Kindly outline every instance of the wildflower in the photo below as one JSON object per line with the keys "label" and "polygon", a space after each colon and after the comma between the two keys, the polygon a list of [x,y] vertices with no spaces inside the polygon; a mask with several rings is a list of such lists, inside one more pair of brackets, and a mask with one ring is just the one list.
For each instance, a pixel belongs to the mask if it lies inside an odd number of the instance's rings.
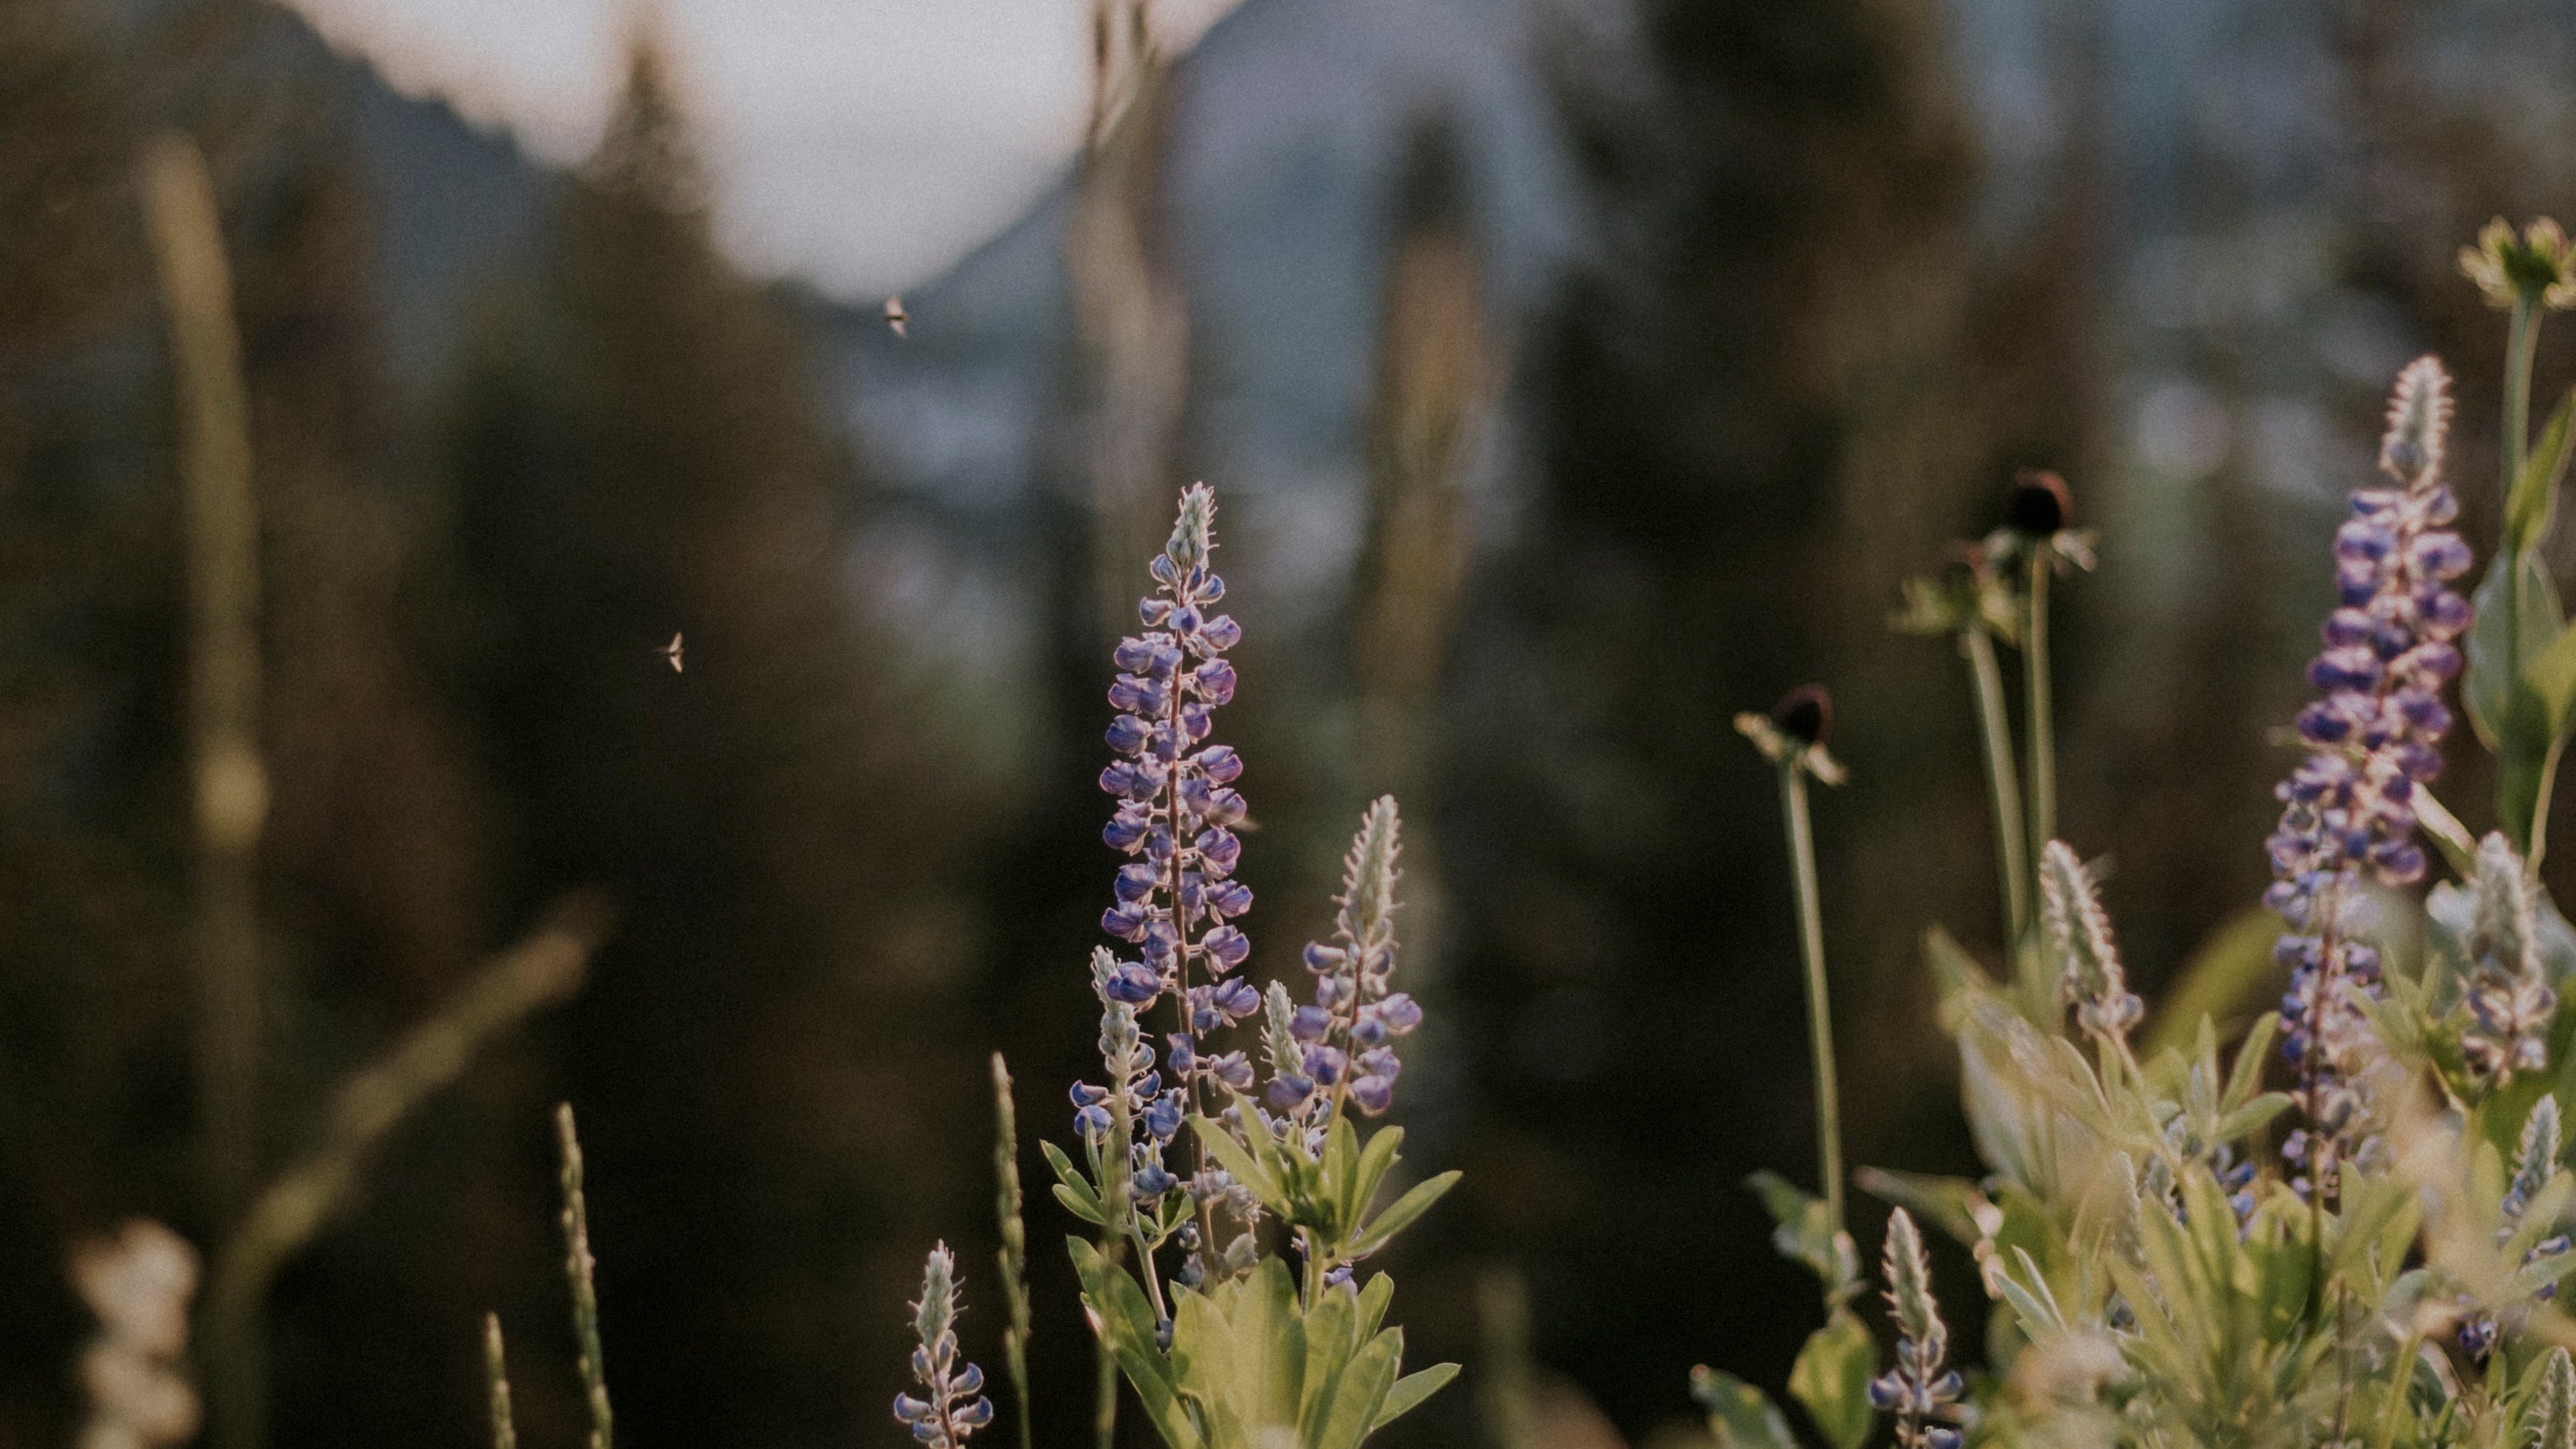
{"label": "wildflower", "polygon": [[1874,1408],[1897,1416],[1896,1439],[1902,1449],[1958,1449],[1962,1435],[1952,1426],[1925,1422],[1934,1416],[1951,1417],[1964,1385],[1958,1372],[1943,1369],[1946,1352],[1946,1329],[1930,1289],[1928,1259],[1915,1223],[1902,1207],[1891,1213],[1884,1246],[1883,1267],[1888,1300],[1899,1335],[1895,1367],[1868,1384],[1868,1400]]}
{"label": "wildflower", "polygon": [[994,1406],[981,1392],[984,1380],[980,1367],[961,1360],[953,1324],[959,1312],[953,1256],[943,1243],[934,1246],[926,1259],[921,1299],[914,1306],[918,1345],[911,1358],[913,1377],[928,1397],[897,1394],[893,1407],[894,1418],[908,1426],[916,1440],[932,1449],[959,1449],[973,1432],[992,1422]]}
{"label": "wildflower", "polygon": [[1104,989],[1110,998],[1141,1011],[1173,994],[1180,1030],[1169,1036],[1174,1086],[1203,1106],[1207,1083],[1242,1076],[1232,1057],[1201,1053],[1200,1038],[1259,1009],[1258,994],[1228,977],[1249,957],[1250,942],[1231,920],[1251,909],[1252,892],[1232,876],[1241,848],[1233,829],[1248,813],[1242,796],[1232,786],[1244,767],[1235,749],[1208,742],[1213,710],[1232,699],[1237,673],[1221,656],[1242,638],[1232,618],[1208,611],[1225,594],[1225,582],[1210,566],[1215,500],[1201,483],[1183,493],[1173,535],[1148,568],[1156,587],[1139,605],[1143,631],[1121,640],[1112,653],[1118,671],[1108,699],[1118,711],[1105,736],[1116,755],[1098,781],[1119,802],[1102,838],[1131,859],[1113,878],[1113,900],[1101,919],[1105,932],[1138,947],[1137,959],[1116,961]]}
{"label": "wildflower", "polygon": [[2558,223],[2546,217],[2530,222],[2518,239],[2509,223],[2498,217],[2481,230],[2477,245],[2461,249],[2460,267],[2495,307],[2509,308],[2521,303],[2561,311],[2576,305],[2576,250]]}
{"label": "wildflower", "polygon": [[1735,716],[1734,724],[1773,764],[1793,764],[1828,785],[1839,785],[1848,777],[1844,767],[1829,754],[1826,743],[1831,723],[1831,697],[1823,686],[1810,684],[1792,690],[1779,701],[1767,715],[1746,711]]}
{"label": "wildflower", "polygon": [[[2527,1209],[2557,1171],[2561,1137],[2561,1120],[2555,1095],[2544,1095],[2532,1106],[2520,1135],[2512,1177],[2500,1201],[2496,1242],[2501,1248],[2521,1229]],[[2489,1357],[2509,1324],[2518,1328],[2526,1313],[2516,1306],[2502,1318],[2493,1311],[2479,1311],[2473,1301],[2462,1299],[2464,1314],[2454,1335],[2462,1351],[2478,1362]],[[2524,1267],[2569,1253],[2571,1245],[2566,1234],[2555,1234],[2532,1245],[2521,1259]],[[2544,1304],[2554,1300],[2558,1285],[2553,1277],[2531,1291],[2531,1300]]]}
{"label": "wildflower", "polygon": [[2537,1070],[2547,1064],[2547,1032],[2558,1005],[2541,958],[2537,937],[2535,889],[2524,864],[2501,833],[2491,833],[2480,842],[2476,858],[2476,908],[2467,945],[2474,961],[2465,997],[2472,1018],[2461,1039],[2461,1053],[2472,1072],[2500,1087],[2518,1071]]}
{"label": "wildflower", "polygon": [[1400,848],[1398,811],[1393,797],[1380,797],[1368,810],[1346,856],[1333,942],[1309,942],[1302,958],[1315,979],[1313,1004],[1290,1007],[1284,989],[1276,987],[1269,1008],[1273,1078],[1266,1099],[1273,1110],[1309,1133],[1321,1130],[1346,1099],[1372,1117],[1388,1111],[1401,1064],[1392,1042],[1418,1027],[1423,1013],[1407,994],[1388,989],[1395,962],[1394,892]]}
{"label": "wildflower", "polygon": [[[1186,1114],[1178,1086],[1166,1090],[1151,1047],[1144,1042],[1127,986],[1136,967],[1120,962],[1105,948],[1095,948],[1093,963],[1094,987],[1103,1007],[1099,1046],[1105,1070],[1105,1086],[1077,1082],[1071,1090],[1077,1133],[1110,1160],[1126,1162],[1128,1191],[1136,1202],[1151,1202],[1178,1186],[1162,1165],[1162,1152],[1176,1135]],[[1175,1054],[1186,1039],[1175,1035]]]}
{"label": "wildflower", "polygon": [[2425,856],[2415,841],[2414,790],[2440,773],[2439,744],[2452,721],[2439,693],[2462,665],[2455,642],[2470,623],[2470,606],[2449,584],[2469,568],[2469,550],[2447,526],[2457,505],[2439,470],[2449,412],[2447,374],[2429,355],[2407,366],[2397,382],[2381,457],[2395,487],[2358,489],[2334,543],[2339,604],[2321,629],[2324,647],[2309,667],[2309,679],[2324,695],[2297,716],[2297,733],[2311,753],[2275,791],[2285,810],[2268,846],[2276,879],[2264,899],[2289,927],[2275,951],[2293,975],[2283,1003],[2286,1057],[2303,1078],[2297,1096],[2313,1132],[2293,1136],[2321,1185],[2339,1148],[2358,1147],[2360,1105],[2349,1078],[2369,1029],[2357,997],[2376,992],[2378,958],[2374,948],[2348,939],[2342,908],[2366,876],[2388,886],[2412,883],[2424,874]]}
{"label": "wildflower", "polygon": [[2043,920],[2051,958],[2058,963],[2060,997],[2075,1006],[2079,1025],[2089,1035],[2105,1042],[2125,1042],[2128,1032],[2143,1015],[2143,1001],[2125,988],[2125,975],[2093,875],[2065,842],[2052,840],[2043,847],[2040,876]]}

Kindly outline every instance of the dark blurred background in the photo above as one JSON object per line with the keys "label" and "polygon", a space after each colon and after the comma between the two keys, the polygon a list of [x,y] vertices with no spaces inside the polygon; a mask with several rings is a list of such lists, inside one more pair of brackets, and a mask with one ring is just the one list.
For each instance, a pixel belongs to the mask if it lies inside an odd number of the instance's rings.
{"label": "dark blurred background", "polygon": [[[1244,0],[1185,46],[1117,0],[1065,23],[1087,109],[1006,226],[907,281],[902,338],[872,288],[740,261],[679,43],[617,15],[619,98],[577,165],[545,160],[266,0],[0,0],[0,1447],[64,1444],[85,1412],[70,1365],[91,1324],[63,1276],[71,1243],[141,1213],[215,1251],[242,1211],[201,1169],[182,472],[164,315],[132,177],[145,138],[176,127],[206,155],[234,275],[259,517],[259,743],[272,797],[256,858],[258,1172],[314,1151],[333,1086],[433,1013],[568,888],[603,891],[620,913],[578,996],[503,1033],[369,1154],[354,1192],[266,1291],[270,1443],[424,1449],[480,1438],[479,1315],[509,1324],[526,1443],[567,1447],[581,1432],[554,1217],[552,1102],[581,1112],[611,1389],[634,1447],[885,1445],[921,1250],[944,1235],[967,1267],[969,1349],[996,1367],[986,1053],[1009,1054],[1025,1136],[1061,1140],[1097,1022],[1084,968],[1114,858],[1097,841],[1108,652],[1184,482],[1214,483],[1244,682],[1220,732],[1247,755],[1256,973],[1280,972],[1323,923],[1340,848],[1367,797],[1395,790],[1409,823],[1405,977],[1432,1012],[1398,1098],[1413,1163],[1467,1182],[1390,1261],[1414,1360],[1467,1359],[1470,1377],[1389,1440],[1485,1445],[1498,1269],[1525,1283],[1544,1445],[1640,1444],[1688,1424],[1687,1367],[1717,1361],[1775,1389],[1812,1318],[1812,1285],[1769,1252],[1747,1172],[1808,1173],[1812,1123],[1786,869],[1769,771],[1727,722],[1809,678],[1830,681],[1851,782],[1817,806],[1853,1160],[1930,1171],[1972,1167],[1915,942],[1937,920],[1989,953],[1999,930],[1963,672],[1949,645],[1890,633],[1899,580],[1990,525],[2015,467],[2062,469],[2103,563],[2060,595],[2064,833],[2114,864],[2108,901],[2151,992],[2262,889],[2276,726],[2295,710],[2341,492],[2366,477],[2382,390],[2408,357],[2438,348],[2462,378],[2457,464],[2473,539],[2491,538],[2498,324],[2452,261],[2490,214],[2576,213],[2576,3],[2518,0]],[[1091,1360],[1031,1150],[1040,1443],[1085,1442]],[[2564,335],[2543,347],[2543,387],[2569,381]]]}

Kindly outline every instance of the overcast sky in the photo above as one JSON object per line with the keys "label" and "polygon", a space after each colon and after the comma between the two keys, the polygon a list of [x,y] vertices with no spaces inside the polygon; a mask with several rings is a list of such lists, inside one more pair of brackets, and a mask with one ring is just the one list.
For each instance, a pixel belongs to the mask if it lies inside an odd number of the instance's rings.
{"label": "overcast sky", "polygon": [[[919,284],[1008,222],[1056,175],[1077,144],[1087,101],[1090,0],[652,0],[719,184],[724,240],[746,265],[765,274],[793,273],[852,298]],[[558,162],[578,158],[598,135],[620,71],[620,45],[646,7],[637,0],[291,0],[335,45],[370,56],[403,92],[445,96],[477,123],[508,126],[533,153]],[[1176,45],[1192,38],[1233,0],[1158,0],[1158,25]]]}

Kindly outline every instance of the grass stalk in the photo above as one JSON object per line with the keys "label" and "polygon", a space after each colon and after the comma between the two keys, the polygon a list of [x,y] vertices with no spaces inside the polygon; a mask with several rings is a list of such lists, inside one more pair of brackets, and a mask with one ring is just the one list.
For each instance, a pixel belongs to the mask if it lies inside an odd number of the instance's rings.
{"label": "grass stalk", "polygon": [[558,1105],[556,1117],[562,1160],[561,1181],[564,1204],[561,1219],[567,1247],[566,1268],[579,1355],[578,1367],[591,1422],[587,1449],[613,1449],[613,1416],[605,1380],[595,1283],[595,1260],[590,1247],[584,1191],[584,1161],[576,1132],[573,1112],[568,1102]]}
{"label": "grass stalk", "polygon": [[1005,1368],[1016,1400],[1019,1449],[1032,1449],[1030,1399],[1026,1354],[1031,1328],[1031,1313],[1026,1274],[1026,1242],[1021,1185],[1017,1165],[1018,1142],[1011,1079],[1004,1057],[997,1051],[990,1061],[996,1111],[996,1139],[994,1151],[998,1237],[997,1265],[1005,1297],[1008,1325],[1004,1337]]}

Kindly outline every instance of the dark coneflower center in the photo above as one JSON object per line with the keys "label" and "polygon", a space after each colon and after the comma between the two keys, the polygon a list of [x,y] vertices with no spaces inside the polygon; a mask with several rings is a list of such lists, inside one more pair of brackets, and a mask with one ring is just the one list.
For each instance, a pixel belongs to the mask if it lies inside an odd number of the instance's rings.
{"label": "dark coneflower center", "polygon": [[2071,499],[2066,483],[2057,473],[2043,470],[2025,470],[2019,473],[2010,493],[2007,506],[2007,523],[2014,530],[2037,537],[2046,537],[2065,529],[2071,517]]}
{"label": "dark coneflower center", "polygon": [[1823,743],[1831,725],[1831,703],[1829,693],[1821,685],[1806,685],[1793,690],[1783,697],[1770,711],[1770,722],[1783,733],[1809,745]]}

